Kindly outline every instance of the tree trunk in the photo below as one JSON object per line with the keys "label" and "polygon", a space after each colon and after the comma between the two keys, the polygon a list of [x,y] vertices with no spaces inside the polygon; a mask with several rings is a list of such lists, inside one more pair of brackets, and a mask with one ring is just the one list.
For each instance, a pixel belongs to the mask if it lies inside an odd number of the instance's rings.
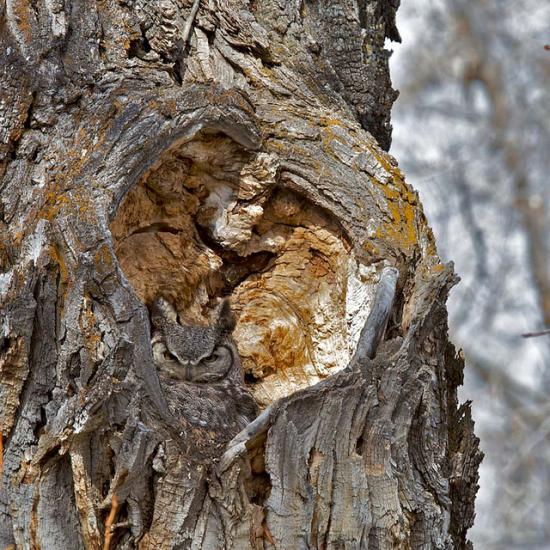
{"label": "tree trunk", "polygon": [[[3,448],[3,473],[0,497],[0,548],[237,548],[464,548],[472,521],[480,455],[468,404],[458,407],[456,388],[462,381],[463,362],[447,339],[445,300],[456,279],[450,266],[441,265],[418,199],[386,151],[390,142],[389,112],[396,95],[390,84],[384,39],[399,39],[394,23],[397,0],[275,2],[266,0],[122,0],[110,2],[8,0],[0,9],[1,77],[0,420]],[[169,304],[183,334],[202,335],[213,322],[221,296],[229,296],[238,323],[224,344],[233,358],[232,377],[214,382],[181,381],[178,365],[157,342],[149,311],[159,297]],[[264,411],[252,424],[257,405]]]}

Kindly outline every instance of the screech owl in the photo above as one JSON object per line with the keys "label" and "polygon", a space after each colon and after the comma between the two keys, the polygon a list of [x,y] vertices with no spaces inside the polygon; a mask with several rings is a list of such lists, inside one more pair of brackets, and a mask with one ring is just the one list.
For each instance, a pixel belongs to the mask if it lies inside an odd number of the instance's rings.
{"label": "screech owl", "polygon": [[228,300],[224,300],[219,308],[216,322],[208,326],[180,325],[176,319],[176,312],[164,298],[158,298],[152,303],[151,310],[153,356],[167,401],[174,414],[193,425],[215,432],[220,443],[228,441],[254,418],[258,411],[257,404],[246,387],[237,348],[231,335],[235,326],[235,319]]}

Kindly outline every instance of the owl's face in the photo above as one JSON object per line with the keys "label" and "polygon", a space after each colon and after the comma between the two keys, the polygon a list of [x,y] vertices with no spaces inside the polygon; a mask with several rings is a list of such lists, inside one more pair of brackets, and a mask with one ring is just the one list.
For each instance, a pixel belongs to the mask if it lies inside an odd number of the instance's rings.
{"label": "owl's face", "polygon": [[234,327],[235,321],[228,302],[224,302],[220,309],[217,322],[209,327],[191,326],[183,326],[170,319],[167,314],[158,307],[154,312],[153,322],[158,330],[152,342],[155,362],[160,368],[174,378],[197,383],[214,382],[221,380],[229,374],[236,360],[236,351],[230,339],[230,334]]}
{"label": "owl's face", "polygon": [[197,383],[209,383],[221,380],[228,375],[235,361],[234,351],[233,346],[228,343],[224,344],[214,345],[210,351],[199,357],[176,357],[166,346],[162,341],[153,342],[153,352],[156,364],[163,370],[168,373],[175,379]]}
{"label": "owl's face", "polygon": [[222,379],[227,376],[233,364],[234,360],[233,352],[230,346],[221,344],[215,347],[211,354],[194,363],[188,363],[184,368],[186,372],[186,380],[193,382],[214,382]]}

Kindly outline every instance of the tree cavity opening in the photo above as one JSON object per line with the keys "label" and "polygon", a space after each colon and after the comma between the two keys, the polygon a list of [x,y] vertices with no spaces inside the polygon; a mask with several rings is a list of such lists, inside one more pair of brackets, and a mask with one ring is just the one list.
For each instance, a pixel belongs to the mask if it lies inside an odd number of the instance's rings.
{"label": "tree cavity opening", "polygon": [[111,226],[116,252],[122,269],[141,300],[148,305],[160,295],[174,305],[181,323],[207,324],[220,296],[229,296],[238,321],[234,332],[247,381],[260,404],[265,405],[302,387],[308,386],[347,365],[353,345],[353,320],[357,312],[353,302],[358,270],[348,241],[335,219],[328,213],[294,192],[278,185],[279,169],[275,155],[248,151],[225,135],[201,133],[192,140],[165,153],[127,194],[121,203]]}

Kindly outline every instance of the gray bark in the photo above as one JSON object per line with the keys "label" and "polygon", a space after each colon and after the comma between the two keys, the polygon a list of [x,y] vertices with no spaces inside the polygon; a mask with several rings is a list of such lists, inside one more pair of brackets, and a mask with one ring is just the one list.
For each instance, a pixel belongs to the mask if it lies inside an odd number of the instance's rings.
{"label": "gray bark", "polygon": [[[456,279],[451,268],[440,263],[418,199],[386,152],[390,137],[389,112],[395,94],[390,85],[384,39],[398,39],[394,23],[397,2],[288,2],[204,0],[194,15],[192,3],[176,0],[99,3],[12,0],[0,8],[0,116],[0,425],[4,450],[0,502],[0,547],[30,548],[446,548],[468,548],[466,532],[472,524],[480,454],[468,404],[459,407],[456,394],[464,365],[447,338],[445,299]],[[208,208],[193,215],[195,239],[224,260],[207,291],[209,301],[229,293],[244,316],[243,281],[257,281],[279,262],[281,248],[243,251],[272,222],[283,242],[294,223],[281,205],[302,216],[298,234],[316,230],[356,266],[368,305],[380,276],[389,265],[399,274],[393,307],[376,316],[372,353],[358,353],[349,367],[278,399],[244,432],[237,420],[249,393],[236,378],[226,385],[172,385],[158,368],[153,355],[147,293],[160,279],[147,283],[148,259],[135,278],[126,267],[140,251],[121,256],[129,238],[184,239],[186,229],[166,222],[170,209],[182,206],[165,190],[152,189],[145,179],[165,167],[192,167],[189,175],[208,185],[261,189],[236,198],[226,226],[212,224]],[[125,199],[140,186],[166,216],[161,221],[140,209],[135,226],[124,226]],[[249,213],[261,210],[266,221],[252,221],[246,239],[236,231]],[[184,303],[184,290],[167,276],[161,290]],[[316,255],[298,247],[293,256],[316,265]],[[189,184],[187,195],[204,209],[206,199]],[[198,290],[186,305],[199,311]],[[190,274],[200,264],[198,256],[187,266]],[[250,392],[263,381],[247,378]],[[236,344],[246,345],[237,326]],[[296,277],[307,287],[311,279]]]}

